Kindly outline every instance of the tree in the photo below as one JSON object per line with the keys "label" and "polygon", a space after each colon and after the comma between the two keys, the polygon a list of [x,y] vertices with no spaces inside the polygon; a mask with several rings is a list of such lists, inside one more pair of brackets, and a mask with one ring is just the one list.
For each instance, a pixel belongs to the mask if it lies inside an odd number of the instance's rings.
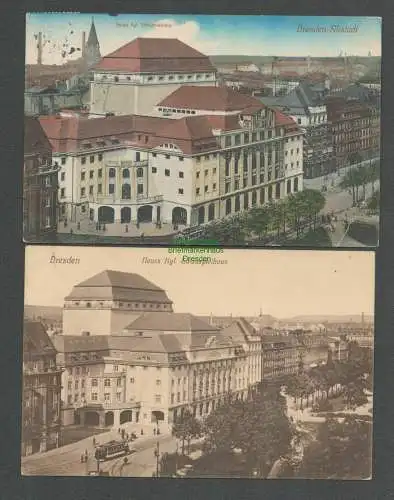
{"label": "tree", "polygon": [[177,439],[181,440],[182,446],[182,455],[186,454],[185,453],[185,444],[187,441],[188,447],[188,452],[190,449],[190,441],[194,438],[198,438],[201,434],[201,425],[199,421],[195,418],[191,412],[187,409],[184,413],[182,417],[177,420],[174,424],[172,429],[172,433]]}
{"label": "tree", "polygon": [[326,202],[325,196],[319,191],[309,189],[301,192],[300,195],[303,199],[308,219],[311,227],[313,221],[313,229],[316,230],[317,219],[319,214],[324,207]]}
{"label": "tree", "polygon": [[248,470],[256,469],[261,477],[268,470],[276,459],[289,453],[292,434],[291,426],[286,414],[286,405],[285,400],[276,387],[265,391],[259,391],[247,401],[236,401],[231,404],[224,405],[218,408],[206,418],[204,427],[206,438],[207,451],[230,451],[234,449],[240,449],[245,458]]}
{"label": "tree", "polygon": [[372,434],[372,424],[362,420],[355,416],[346,416],[342,423],[336,418],[327,418],[325,422],[320,428],[317,435],[316,441],[307,447],[298,476],[305,478],[328,479],[365,479],[371,476]]}

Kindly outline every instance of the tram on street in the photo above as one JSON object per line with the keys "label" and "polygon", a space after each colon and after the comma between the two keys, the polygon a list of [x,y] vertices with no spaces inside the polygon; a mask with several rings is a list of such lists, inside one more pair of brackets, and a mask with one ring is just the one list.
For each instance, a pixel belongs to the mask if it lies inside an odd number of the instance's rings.
{"label": "tram on street", "polygon": [[98,446],[95,452],[95,456],[96,460],[103,461],[107,460],[121,456],[127,455],[130,453],[130,449],[128,443],[124,441],[117,441],[113,440]]}

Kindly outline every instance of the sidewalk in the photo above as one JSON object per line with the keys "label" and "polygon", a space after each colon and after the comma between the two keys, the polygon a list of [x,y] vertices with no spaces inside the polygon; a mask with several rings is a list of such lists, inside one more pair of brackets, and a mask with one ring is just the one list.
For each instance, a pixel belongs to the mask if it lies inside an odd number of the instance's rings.
{"label": "sidewalk", "polygon": [[67,226],[65,227],[63,222],[58,222],[58,234],[69,234],[80,235],[86,235],[97,236],[134,238],[139,237],[143,234],[144,236],[153,237],[168,236],[176,233],[184,228],[184,226],[178,226],[178,230],[174,230],[173,224],[163,223],[160,229],[153,223],[140,223],[138,229],[135,222],[124,224],[117,222],[110,224],[105,224],[105,231],[102,224],[100,231],[97,227],[96,223],[86,219],[84,219],[79,222],[79,227],[77,222],[67,221]]}

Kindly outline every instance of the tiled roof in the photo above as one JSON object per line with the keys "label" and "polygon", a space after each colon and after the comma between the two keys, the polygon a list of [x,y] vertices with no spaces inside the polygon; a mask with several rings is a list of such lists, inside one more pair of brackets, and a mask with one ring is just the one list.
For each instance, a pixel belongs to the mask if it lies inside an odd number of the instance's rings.
{"label": "tiled roof", "polygon": [[227,87],[199,86],[181,86],[157,105],[162,107],[195,109],[200,110],[223,111],[246,111],[255,112],[265,107],[259,100],[253,97],[239,93]]}
{"label": "tiled roof", "polygon": [[275,123],[280,126],[293,125],[291,126],[297,125],[293,119],[292,118],[277,110],[275,110]]}
{"label": "tiled roof", "polygon": [[211,72],[215,70],[208,57],[189,46],[178,39],[162,38],[137,38],[104,57],[94,68],[97,71],[121,71],[134,73],[145,72],[174,72],[209,71]]}
{"label": "tiled roof", "polygon": [[164,290],[137,274],[106,270],[74,286],[72,291],[65,299],[94,299],[98,300],[103,299],[149,302],[173,304],[168,298]]}
{"label": "tiled roof", "polygon": [[159,331],[163,332],[167,331],[176,332],[192,332],[196,331],[201,332],[216,332],[219,330],[189,313],[154,312],[154,313],[148,312],[150,313],[144,313],[126,327],[126,330],[133,331],[139,330],[144,331]]}
{"label": "tiled roof", "polygon": [[38,355],[56,355],[56,350],[44,327],[42,323],[37,321],[24,321],[23,340],[24,348],[29,354]]}
{"label": "tiled roof", "polygon": [[100,335],[84,336],[62,335],[54,335],[53,338],[53,342],[58,352],[64,352],[62,353],[73,352],[105,351],[109,350],[108,341],[109,336]]}
{"label": "tiled roof", "polygon": [[52,149],[51,145],[41,125],[39,120],[35,117],[25,116],[24,121],[24,154],[33,154],[42,152],[42,150],[47,150],[51,151]]}

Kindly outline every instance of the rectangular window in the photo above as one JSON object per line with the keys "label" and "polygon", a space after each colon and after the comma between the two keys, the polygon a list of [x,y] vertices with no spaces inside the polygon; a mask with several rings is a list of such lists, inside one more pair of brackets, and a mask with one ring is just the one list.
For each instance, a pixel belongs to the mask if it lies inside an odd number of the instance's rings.
{"label": "rectangular window", "polygon": [[109,194],[114,194],[115,192],[115,185],[113,184],[109,184]]}
{"label": "rectangular window", "polygon": [[104,393],[104,401],[110,401],[110,393]]}
{"label": "rectangular window", "polygon": [[179,161],[184,161],[184,158],[183,157],[179,157]]}
{"label": "rectangular window", "polygon": [[72,388],[72,381],[68,381],[68,390],[71,390]]}
{"label": "rectangular window", "polygon": [[184,194],[184,190],[181,188],[178,189],[178,194],[184,195],[182,194]]}
{"label": "rectangular window", "polygon": [[172,393],[171,396],[171,404],[174,404],[174,393]]}
{"label": "rectangular window", "polygon": [[177,402],[180,402],[180,392],[177,392]]}
{"label": "rectangular window", "polygon": [[98,169],[98,177],[101,178],[102,178],[102,168]]}
{"label": "rectangular window", "polygon": [[60,193],[61,198],[64,198],[65,196],[65,188],[61,188]]}
{"label": "rectangular window", "polygon": [[94,156],[90,156],[90,163],[94,163]]}
{"label": "rectangular window", "polygon": [[90,170],[89,173],[89,178],[92,179],[93,179],[94,175],[94,171],[92,170]]}
{"label": "rectangular window", "polygon": [[81,188],[80,192],[80,196],[83,197],[85,196],[85,192],[86,192],[85,188]]}
{"label": "rectangular window", "polygon": [[89,186],[89,194],[92,195],[93,195],[93,186]]}
{"label": "rectangular window", "polygon": [[213,183],[213,191],[217,190],[216,189],[216,183]]}
{"label": "rectangular window", "polygon": [[98,184],[98,194],[101,194],[102,192],[102,184]]}
{"label": "rectangular window", "polygon": [[63,171],[61,174],[61,181],[65,181],[65,174]]}
{"label": "rectangular window", "polygon": [[66,163],[66,157],[62,157],[61,160],[61,165],[65,165]]}
{"label": "rectangular window", "polygon": [[130,379],[130,383],[134,383],[135,381],[134,377],[131,377]]}
{"label": "rectangular window", "polygon": [[196,195],[199,195],[200,193],[200,188],[196,188]]}
{"label": "rectangular window", "polygon": [[85,171],[82,171],[81,174],[81,181],[84,181],[85,179]]}
{"label": "rectangular window", "polygon": [[155,397],[155,403],[161,403],[161,395],[156,394]]}
{"label": "rectangular window", "polygon": [[166,154],[165,157],[165,159],[170,159],[170,155]]}
{"label": "rectangular window", "polygon": [[137,194],[143,194],[144,191],[143,184],[137,184]]}
{"label": "rectangular window", "polygon": [[184,173],[185,172],[181,171],[179,173],[179,178],[184,178]]}
{"label": "rectangular window", "polygon": [[165,169],[165,176],[170,176],[170,170],[169,169]]}
{"label": "rectangular window", "polygon": [[157,167],[152,167],[152,173],[157,173]]}
{"label": "rectangular window", "polygon": [[86,157],[81,157],[81,163],[83,166],[86,162]]}
{"label": "rectangular window", "polygon": [[91,383],[92,387],[97,387],[98,385],[98,380],[94,378]]}
{"label": "rectangular window", "polygon": [[204,187],[204,192],[207,193],[208,191],[208,187],[206,184]]}
{"label": "rectangular window", "polygon": [[100,161],[101,162],[103,158],[103,155],[102,154],[98,154],[98,161]]}

